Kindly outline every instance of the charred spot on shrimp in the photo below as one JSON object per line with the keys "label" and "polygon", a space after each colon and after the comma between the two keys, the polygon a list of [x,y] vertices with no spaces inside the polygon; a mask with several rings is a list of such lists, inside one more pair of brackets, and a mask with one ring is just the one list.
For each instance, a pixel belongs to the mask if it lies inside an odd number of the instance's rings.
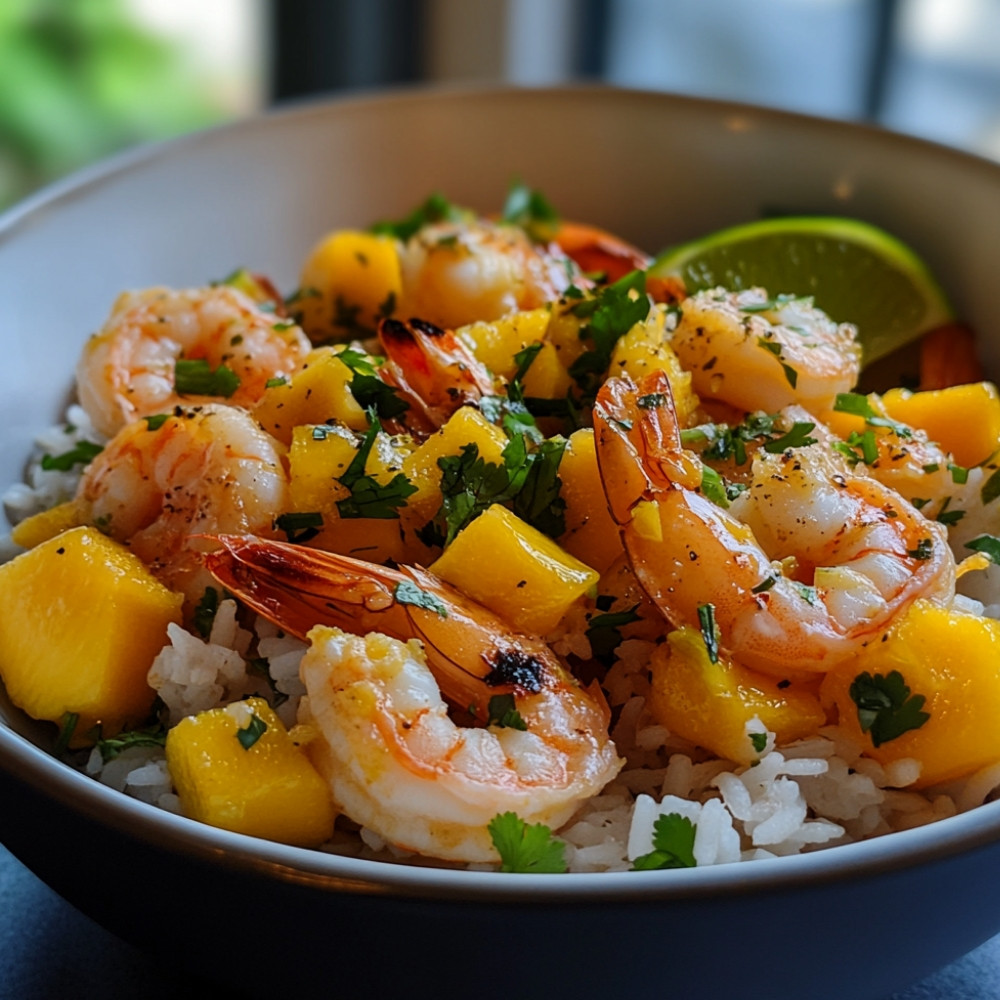
{"label": "charred spot on shrimp", "polygon": [[489,687],[515,686],[531,693],[539,693],[542,689],[542,677],[546,667],[540,659],[517,649],[505,649],[497,652],[490,663],[490,671],[483,680]]}
{"label": "charred spot on shrimp", "polygon": [[424,320],[417,318],[411,318],[409,322],[412,327],[428,336],[437,338],[444,336],[445,332],[441,327]]}

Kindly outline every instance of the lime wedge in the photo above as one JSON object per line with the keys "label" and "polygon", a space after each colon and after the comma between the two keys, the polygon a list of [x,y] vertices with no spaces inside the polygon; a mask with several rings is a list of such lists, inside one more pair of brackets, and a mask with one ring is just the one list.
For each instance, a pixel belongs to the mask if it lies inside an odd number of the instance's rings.
{"label": "lime wedge", "polygon": [[953,309],[929,269],[909,247],[879,228],[857,220],[834,217],[787,217],[758,221],[726,229],[700,239],[661,252],[650,269],[651,276],[681,276],[689,292],[720,286],[736,291],[760,285],[771,295],[788,294],[813,297],[814,303],[836,321],[856,324],[866,365],[886,355],[931,329],[954,319]]}

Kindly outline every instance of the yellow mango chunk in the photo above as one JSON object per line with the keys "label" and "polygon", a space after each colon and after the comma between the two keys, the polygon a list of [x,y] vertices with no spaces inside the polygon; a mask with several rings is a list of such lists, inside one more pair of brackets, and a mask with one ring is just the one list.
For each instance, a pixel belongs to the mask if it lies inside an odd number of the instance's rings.
{"label": "yellow mango chunk", "polygon": [[[917,788],[968,775],[1000,758],[1000,622],[955,612],[918,600],[882,642],[873,643],[860,656],[826,675],[820,692],[825,703],[837,706],[840,724],[857,737],[871,757],[885,765],[904,758],[915,758],[923,765]],[[851,684],[863,673],[885,677],[897,670],[913,696],[926,698],[920,710],[931,716],[918,728],[910,729],[874,746],[875,727],[863,734],[858,716],[858,706],[850,695]]]}
{"label": "yellow mango chunk", "polygon": [[287,446],[291,444],[294,427],[306,424],[341,423],[354,430],[365,430],[368,425],[367,415],[350,392],[349,385],[355,374],[339,357],[340,348],[324,347],[310,352],[301,370],[285,383],[269,386],[254,410],[254,415],[263,428]]}
{"label": "yellow mango chunk", "polygon": [[550,317],[549,309],[544,308],[512,313],[493,322],[477,322],[458,328],[454,333],[494,375],[510,380],[515,375],[518,365],[514,355],[531,344],[544,340]]}
{"label": "yellow mango chunk", "polygon": [[535,357],[525,374],[522,383],[524,395],[529,398],[552,399],[563,398],[574,382],[567,369],[563,366],[561,356],[555,345],[550,342],[545,342]]}
{"label": "yellow mango chunk", "polygon": [[358,452],[358,441],[354,434],[347,429],[326,425],[301,425],[294,428],[289,453],[289,497],[292,510],[298,512],[336,512],[336,502],[348,496],[350,491],[339,482]]}
{"label": "yellow mango chunk", "polygon": [[747,734],[746,725],[756,716],[765,727],[774,734],[779,745],[808,736],[825,724],[825,713],[810,686],[803,682],[793,682],[781,688],[778,681],[750,670],[723,657],[712,664],[701,633],[686,627],[669,633],[667,643],[657,647],[652,656],[652,689],[649,706],[653,718],[672,732],[726,759],[746,764],[761,756]]}
{"label": "yellow mango chunk", "polygon": [[253,698],[185,718],[168,733],[166,744],[167,763],[185,816],[232,831],[298,846],[315,847],[330,839],[336,814],[328,786],[299,747],[293,741],[280,720],[264,699]]}
{"label": "yellow mango chunk", "polygon": [[598,466],[594,433],[591,428],[583,428],[570,435],[559,466],[559,476],[562,483],[560,494],[566,503],[565,514],[566,531],[559,540],[559,544],[569,553],[603,574],[623,552],[619,531],[609,512]]}
{"label": "yellow mango chunk", "polygon": [[0,567],[0,602],[5,610],[0,620],[0,673],[12,702],[35,718],[59,722],[67,712],[78,714],[78,737],[100,722],[105,735],[113,734],[127,724],[137,724],[147,717],[155,695],[145,679],[154,658],[167,641],[167,624],[180,621],[183,596],[165,589],[129,550],[90,527],[74,527],[42,543]]}
{"label": "yellow mango chunk", "polygon": [[938,443],[951,454],[959,465],[970,467],[984,461],[1000,448],[1000,393],[992,383],[981,382],[936,390],[913,392],[903,389],[893,389],[884,394],[882,401],[886,411],[892,419],[926,431],[930,439]]}
{"label": "yellow mango chunk", "polygon": [[300,283],[303,294],[296,304],[301,324],[311,339],[320,340],[334,337],[345,340],[375,331],[379,318],[392,312],[401,295],[402,283],[396,240],[391,237],[359,231],[342,230],[330,233],[313,248],[304,264]]}
{"label": "yellow mango chunk", "polygon": [[24,548],[31,548],[71,528],[79,526],[83,523],[83,513],[76,501],[70,500],[49,509],[30,516],[19,522],[11,531],[11,539],[15,544]]}
{"label": "yellow mango chunk", "polygon": [[500,504],[494,504],[462,531],[429,570],[498,614],[521,631],[543,635],[555,628],[571,604],[597,585],[599,574],[564,551],[552,540],[521,520]]}
{"label": "yellow mango chunk", "polygon": [[675,407],[680,424],[685,427],[701,402],[692,387],[691,374],[683,369],[677,356],[668,343],[668,335],[665,329],[666,311],[660,307],[652,310],[646,320],[636,324],[616,343],[609,367],[609,375],[629,374],[634,381],[654,371],[664,371],[671,387]]}
{"label": "yellow mango chunk", "polygon": [[463,446],[472,443],[477,445],[479,454],[487,463],[502,464],[502,452],[508,440],[501,429],[490,424],[475,407],[460,407],[445,424],[403,460],[403,472],[418,491],[409,497],[403,518],[407,528],[417,530],[434,516],[440,506],[442,499],[439,487],[442,471],[436,462],[440,457],[459,455]]}

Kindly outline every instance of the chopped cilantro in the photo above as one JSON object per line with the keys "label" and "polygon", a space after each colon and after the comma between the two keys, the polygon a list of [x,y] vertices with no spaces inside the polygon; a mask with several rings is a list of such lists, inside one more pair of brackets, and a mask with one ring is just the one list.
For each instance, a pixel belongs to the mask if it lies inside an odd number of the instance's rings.
{"label": "chopped cilantro", "polygon": [[512,694],[493,695],[489,700],[487,725],[493,725],[503,728],[510,728],[522,731],[526,731],[528,727],[523,718],[515,707],[515,700]]}
{"label": "chopped cilantro", "polygon": [[146,422],[148,431],[158,431],[169,418],[171,414],[163,413],[150,415],[144,418]]}
{"label": "chopped cilantro", "polygon": [[646,319],[650,309],[650,301],[646,291],[646,273],[637,269],[600,290],[595,297],[581,300],[570,311],[575,315],[588,321],[580,328],[580,339],[592,341],[592,348],[582,353],[570,366],[569,373],[582,391],[584,400],[591,403],[608,368],[614,348],[620,338],[636,324]]}
{"label": "chopped cilantro", "polygon": [[275,376],[267,380],[265,384],[265,388],[272,388],[280,386],[287,385],[289,382],[288,378],[284,376]]}
{"label": "chopped cilantro", "polygon": [[780,344],[762,336],[757,339],[757,345],[774,355],[779,362],[785,375],[787,381],[792,388],[796,388],[798,374],[797,370],[790,365],[784,360]]}
{"label": "chopped cilantro", "polygon": [[983,505],[987,505],[994,500],[1000,497],[1000,468],[997,468],[990,476],[981,488],[980,493]]}
{"label": "chopped cilantro", "polygon": [[818,599],[818,593],[815,587],[810,586],[796,581],[792,581],[793,586],[806,603],[815,606]]}
{"label": "chopped cilantro", "polygon": [[249,750],[261,737],[268,728],[267,724],[255,713],[251,713],[250,719],[247,725],[238,729],[236,733],[237,738],[244,750]]}
{"label": "chopped cilantro", "polygon": [[971,550],[983,553],[993,562],[1000,564],[1000,538],[987,534],[983,534],[976,537],[965,543],[965,547]]}
{"label": "chopped cilantro", "polygon": [[773,588],[778,581],[778,577],[774,575],[770,575],[752,589],[751,593],[758,594],[766,592]]}
{"label": "chopped cilantro", "polygon": [[511,185],[504,205],[501,218],[503,222],[520,227],[536,242],[547,242],[552,239],[559,222],[559,216],[545,197],[539,192],[528,187],[518,180]]}
{"label": "chopped cilantro", "polygon": [[722,475],[708,465],[703,464],[700,490],[705,497],[723,508],[730,506],[726,488],[726,483]]}
{"label": "chopped cilantro", "polygon": [[368,413],[371,423],[358,451],[339,480],[340,484],[350,491],[351,496],[335,502],[339,513],[342,518],[362,518],[395,519],[399,517],[398,508],[404,506],[407,498],[418,490],[402,472],[395,475],[387,484],[383,484],[365,472],[366,463],[381,427],[378,417],[374,409],[370,409]]}
{"label": "chopped cilantro", "polygon": [[200,635],[204,638],[209,637],[220,602],[220,592],[215,588],[210,586],[205,589],[193,612],[193,624]]}
{"label": "chopped cilantro", "polygon": [[695,867],[697,863],[693,853],[694,844],[697,826],[688,819],[677,813],[669,813],[658,817],[654,822],[653,851],[636,858],[633,864],[633,870],[650,870]]}
{"label": "chopped cilantro", "polygon": [[376,367],[368,356],[352,349],[345,349],[336,356],[352,371],[353,376],[348,386],[350,392],[359,405],[366,410],[374,410],[380,419],[391,419],[399,416],[409,408],[409,404],[399,396],[397,389],[383,381],[378,375]]}
{"label": "chopped cilantro", "polygon": [[641,409],[655,409],[663,406],[666,401],[666,395],[662,393],[651,393],[638,397],[637,404]]}
{"label": "chopped cilantro", "polygon": [[562,482],[557,473],[567,442],[562,437],[543,440],[537,450],[524,457],[529,467],[520,489],[513,498],[513,511],[518,517],[550,538],[557,538],[565,532],[565,515],[566,501],[560,494]]}
{"label": "chopped cilantro", "polygon": [[756,753],[761,753],[766,749],[767,741],[767,732],[753,732],[748,735],[752,745]]}
{"label": "chopped cilantro", "polygon": [[226,365],[221,364],[213,370],[206,359],[179,359],[175,362],[174,375],[175,390],[182,395],[195,395],[216,396],[230,398],[240,386],[240,377]]}
{"label": "chopped cilantro", "polygon": [[814,422],[795,422],[789,431],[780,437],[766,442],[763,446],[766,452],[776,454],[783,452],[790,448],[806,447],[816,443],[817,439],[809,436],[809,432],[816,428]]}
{"label": "chopped cilantro", "polygon": [[850,392],[837,394],[834,405],[834,410],[862,417],[868,425],[889,428],[902,438],[912,438],[912,430],[905,425],[880,416],[873,410],[867,396],[857,393]]}
{"label": "chopped cilantro", "polygon": [[425,226],[444,221],[456,221],[462,218],[463,212],[439,193],[435,192],[403,219],[396,221],[382,221],[372,226],[370,231],[376,234],[393,236],[404,243]]}
{"label": "chopped cilantro", "polygon": [[102,446],[87,440],[80,440],[72,449],[55,456],[44,454],[41,459],[41,469],[48,471],[69,471],[75,464],[87,465],[103,450]]}
{"label": "chopped cilantro", "polygon": [[922,695],[913,695],[900,672],[893,670],[887,675],[864,672],[856,676],[849,689],[849,695],[857,707],[858,721],[862,731],[870,734],[873,745],[877,747],[902,735],[908,731],[920,728],[930,717],[929,713],[922,711],[926,698]]}
{"label": "chopped cilantro", "polygon": [[916,548],[912,550],[908,550],[907,555],[912,558],[919,560],[926,560],[931,558],[932,554],[932,540],[929,538],[924,538],[919,541]]}
{"label": "chopped cilantro", "polygon": [[[621,628],[639,620],[638,603],[625,611],[613,613],[609,612],[593,616],[588,623],[586,634],[591,646],[592,656],[609,668],[614,662],[615,651],[622,641]],[[599,597],[598,608],[602,605]]]}
{"label": "chopped cilantro", "polygon": [[289,512],[278,516],[274,522],[274,527],[285,533],[288,541],[292,543],[305,543],[318,535],[324,524],[322,512]]}
{"label": "chopped cilantro", "polygon": [[265,657],[250,657],[247,661],[248,673],[261,677],[267,682],[271,692],[270,703],[276,708],[288,700],[288,695],[278,690],[276,681],[271,674],[269,660]]}
{"label": "chopped cilantro", "polygon": [[963,510],[948,510],[949,506],[953,498],[949,495],[945,499],[938,513],[935,518],[936,521],[947,526],[953,526],[964,517],[966,512]]}
{"label": "chopped cilantro", "polygon": [[69,749],[69,744],[72,739],[79,722],[79,713],[69,712],[65,712],[62,716],[60,722],[60,730],[52,750],[53,756],[60,757]]}
{"label": "chopped cilantro", "polygon": [[400,603],[418,607],[435,612],[442,617],[448,617],[448,609],[441,599],[428,591],[422,589],[411,581],[403,580],[398,583],[393,592],[393,597]]}
{"label": "chopped cilantro", "polygon": [[706,603],[697,607],[697,612],[701,634],[710,662],[719,663],[719,632],[714,613],[714,604]]}
{"label": "chopped cilantro", "polygon": [[541,823],[528,825],[513,812],[507,812],[495,816],[487,826],[493,843],[501,859],[500,871],[514,873],[564,873],[567,869],[565,858],[565,845],[553,837],[550,828]]}
{"label": "chopped cilantro", "polygon": [[167,731],[160,723],[146,728],[119,733],[113,737],[97,739],[96,745],[104,763],[111,761],[127,750],[133,747],[165,747]]}
{"label": "chopped cilantro", "polygon": [[950,462],[947,467],[951,475],[953,483],[959,485],[963,485],[967,483],[969,469]]}

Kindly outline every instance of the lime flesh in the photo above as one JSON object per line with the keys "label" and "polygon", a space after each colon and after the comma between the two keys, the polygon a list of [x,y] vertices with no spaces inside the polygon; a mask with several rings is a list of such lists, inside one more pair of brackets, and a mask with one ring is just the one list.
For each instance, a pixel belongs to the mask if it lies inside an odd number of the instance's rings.
{"label": "lime flesh", "polygon": [[770,295],[787,294],[812,297],[816,305],[836,321],[856,324],[865,364],[885,356],[929,330],[953,320],[954,315],[946,296],[927,267],[908,246],[879,228],[857,220],[832,217],[791,217],[765,220],[729,228],[660,253],[650,270],[651,276],[681,276],[689,293],[721,286],[733,291],[762,286]]}

